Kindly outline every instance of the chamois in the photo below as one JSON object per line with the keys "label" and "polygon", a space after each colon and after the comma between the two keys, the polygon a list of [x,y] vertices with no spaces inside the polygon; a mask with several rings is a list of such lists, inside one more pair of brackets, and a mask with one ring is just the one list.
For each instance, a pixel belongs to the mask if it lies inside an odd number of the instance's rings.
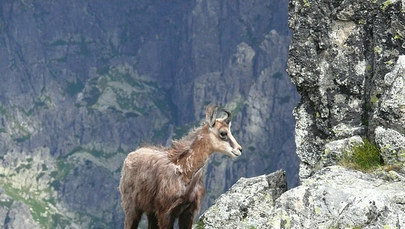
{"label": "chamois", "polygon": [[205,193],[203,174],[209,157],[216,151],[232,157],[237,157],[241,155],[242,149],[230,132],[231,120],[231,113],[223,108],[226,116],[220,119],[216,119],[218,106],[213,107],[209,104],[206,109],[206,123],[194,130],[181,139],[173,142],[171,147],[167,148],[153,146],[140,148],[128,154],[123,164],[119,188],[121,195],[121,204],[125,214],[124,229],[130,229],[137,228],[142,215],[146,213],[148,221],[148,228],[159,228],[163,229],[172,228],[177,217],[180,229],[192,227],[194,217],[200,207],[201,201]]}

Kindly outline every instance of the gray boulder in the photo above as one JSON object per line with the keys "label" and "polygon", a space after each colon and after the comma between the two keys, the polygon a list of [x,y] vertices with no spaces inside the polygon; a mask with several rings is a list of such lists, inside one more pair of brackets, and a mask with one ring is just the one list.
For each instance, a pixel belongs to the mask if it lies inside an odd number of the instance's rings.
{"label": "gray boulder", "polygon": [[279,171],[270,175],[240,180],[226,193],[221,196],[200,218],[196,228],[326,228],[405,228],[405,175],[394,171],[387,172],[381,171],[369,174],[347,169],[339,166],[330,166],[322,169],[310,178],[303,181],[302,185],[285,192],[285,185],[283,172]]}
{"label": "gray boulder", "polygon": [[401,228],[405,227],[405,181],[404,176],[392,171],[371,175],[337,166],[332,166],[323,169],[310,178],[304,181],[302,185],[286,192],[277,200],[268,220],[267,224],[257,225],[257,228]]}
{"label": "gray boulder", "polygon": [[284,192],[287,190],[285,171],[279,170],[279,171],[266,175],[250,178],[242,178],[230,188],[230,190],[223,194],[215,201],[214,205],[201,216],[196,228],[248,228],[252,226],[263,225],[268,221],[269,215],[276,199]]}

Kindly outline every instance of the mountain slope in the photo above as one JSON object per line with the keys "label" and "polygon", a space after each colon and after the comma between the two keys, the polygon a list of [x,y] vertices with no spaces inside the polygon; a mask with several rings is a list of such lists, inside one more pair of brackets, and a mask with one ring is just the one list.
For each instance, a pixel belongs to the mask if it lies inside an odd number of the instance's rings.
{"label": "mountain slope", "polygon": [[[290,36],[287,26],[287,2],[279,0],[226,2],[215,0],[191,1],[122,1],[118,3],[108,2],[56,1],[1,1],[0,6],[0,132],[1,185],[6,200],[2,206],[4,219],[16,209],[29,209],[33,221],[41,227],[77,227],[102,228],[122,225],[123,218],[117,189],[121,164],[127,153],[144,143],[168,145],[172,138],[179,138],[203,119],[205,107],[209,102],[225,106],[234,112],[234,119],[232,127],[234,135],[243,146],[245,153],[240,159],[233,161],[220,155],[213,158],[207,169],[207,197],[203,205],[206,209],[214,199],[242,176],[252,176],[286,168],[291,186],[297,184],[298,159],[294,152],[293,132],[294,122],[291,112],[297,101],[298,96],[285,71]],[[8,226],[17,220],[4,220]]]}

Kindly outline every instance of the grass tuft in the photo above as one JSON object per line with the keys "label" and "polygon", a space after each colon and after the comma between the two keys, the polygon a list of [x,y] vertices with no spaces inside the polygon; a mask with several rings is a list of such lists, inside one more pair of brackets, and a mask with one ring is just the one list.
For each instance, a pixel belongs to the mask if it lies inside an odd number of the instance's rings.
{"label": "grass tuft", "polygon": [[352,151],[347,152],[343,155],[342,159],[339,164],[346,167],[358,170],[365,172],[378,168],[384,164],[378,147],[367,139],[365,139],[363,144],[360,144],[353,147]]}

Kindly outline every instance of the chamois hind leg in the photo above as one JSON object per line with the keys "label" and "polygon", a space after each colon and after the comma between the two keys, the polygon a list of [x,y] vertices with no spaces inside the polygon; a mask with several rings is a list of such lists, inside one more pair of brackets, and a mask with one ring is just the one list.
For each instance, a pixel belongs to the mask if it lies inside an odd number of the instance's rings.
{"label": "chamois hind leg", "polygon": [[124,227],[126,229],[137,229],[143,212],[140,210],[133,208],[132,208],[125,212],[125,216]]}
{"label": "chamois hind leg", "polygon": [[192,204],[187,208],[180,214],[178,222],[179,224],[179,229],[191,229],[193,224],[195,214],[197,211],[197,210],[194,204]]}
{"label": "chamois hind leg", "polygon": [[157,218],[156,217],[155,213],[151,212],[153,213],[149,213],[147,214],[148,222],[148,229],[159,229],[158,222]]}

